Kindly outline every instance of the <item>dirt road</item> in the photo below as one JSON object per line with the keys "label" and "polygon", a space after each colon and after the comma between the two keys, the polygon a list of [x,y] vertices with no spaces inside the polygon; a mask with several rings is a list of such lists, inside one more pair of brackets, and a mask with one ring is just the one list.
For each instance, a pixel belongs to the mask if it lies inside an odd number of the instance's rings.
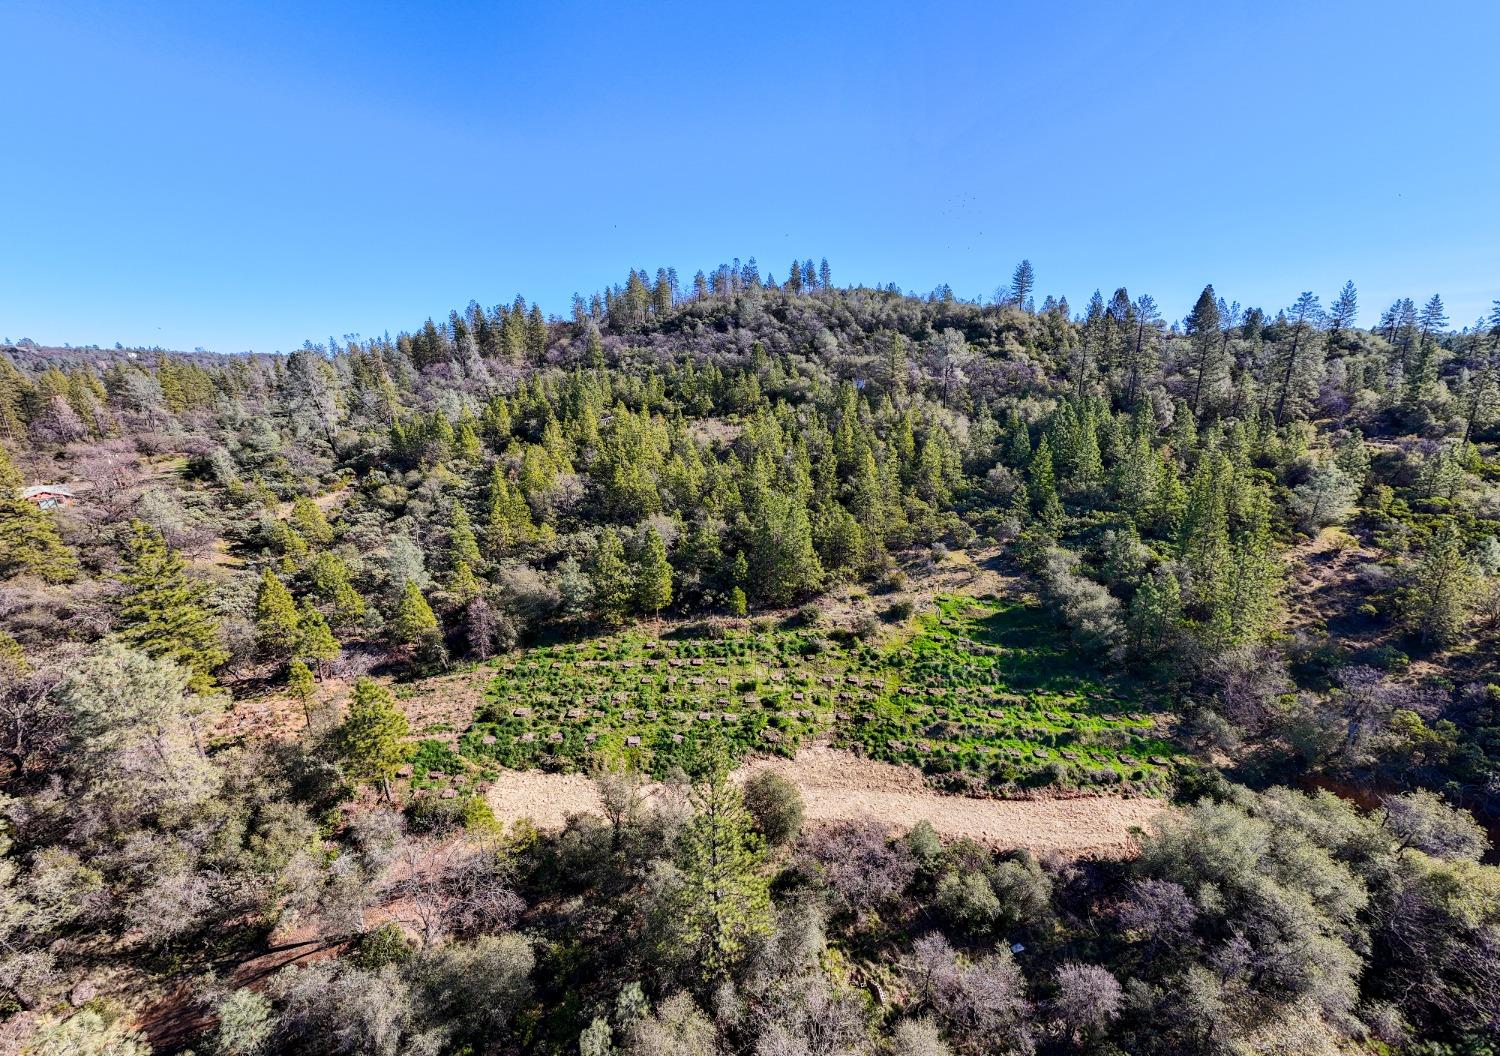
{"label": "dirt road", "polygon": [[[1145,828],[1168,808],[1158,799],[1108,797],[1032,801],[979,799],[938,794],[925,787],[918,771],[865,759],[828,747],[811,747],[800,752],[795,760],[775,759],[753,761],[739,772],[740,778],[761,769],[775,770],[798,787],[804,799],[807,819],[812,823],[868,816],[878,818],[896,829],[905,829],[925,819],[944,837],[966,836],[998,848],[1024,847],[1039,853],[1126,855],[1132,852],[1131,827]],[[525,816],[544,829],[558,829],[570,814],[601,811],[594,787],[588,777],[505,770],[491,788],[490,801],[498,816],[505,821]]]}

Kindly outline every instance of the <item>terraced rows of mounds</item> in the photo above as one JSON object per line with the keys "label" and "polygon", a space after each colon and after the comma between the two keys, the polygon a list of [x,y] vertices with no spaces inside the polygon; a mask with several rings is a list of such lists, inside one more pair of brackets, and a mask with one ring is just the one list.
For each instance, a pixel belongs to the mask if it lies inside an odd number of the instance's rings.
{"label": "terraced rows of mounds", "polygon": [[815,739],[884,761],[918,767],[933,786],[954,791],[1020,794],[1041,788],[1147,793],[1166,791],[1177,751],[1160,732],[1158,721],[1118,686],[1062,649],[1039,611],[1014,601],[943,596],[934,611],[913,620],[910,633],[884,645],[836,641],[810,628],[680,630],[657,639],[640,632],[535,648],[502,663],[475,722],[459,740],[460,753],[483,768],[583,770],[600,761],[623,761],[658,777],[691,765],[712,742],[737,757],[752,753],[791,755]]}

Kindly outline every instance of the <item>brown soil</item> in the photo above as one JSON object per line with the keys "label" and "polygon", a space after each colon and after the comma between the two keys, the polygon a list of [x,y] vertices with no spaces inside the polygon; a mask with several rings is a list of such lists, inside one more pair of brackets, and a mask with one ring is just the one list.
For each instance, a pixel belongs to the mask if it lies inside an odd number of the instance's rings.
{"label": "brown soil", "polygon": [[[810,747],[793,759],[759,759],[746,764],[736,775],[741,778],[763,769],[773,770],[795,784],[803,796],[808,822],[817,823],[871,816],[900,831],[926,819],[942,837],[967,837],[997,848],[1025,848],[1042,854],[1123,856],[1133,853],[1132,829],[1145,828],[1169,809],[1162,801],[1146,798],[1103,797],[1041,800],[996,800],[944,795],[925,787],[919,771],[870,760],[830,747]],[[526,817],[543,829],[559,829],[571,814],[601,812],[598,795],[590,779],[583,775],[503,770],[489,791],[490,803],[503,821]]]}

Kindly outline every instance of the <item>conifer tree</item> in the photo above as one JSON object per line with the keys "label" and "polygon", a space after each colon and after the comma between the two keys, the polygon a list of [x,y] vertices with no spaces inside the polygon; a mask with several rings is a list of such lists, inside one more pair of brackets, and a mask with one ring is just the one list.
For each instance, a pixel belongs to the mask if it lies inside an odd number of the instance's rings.
{"label": "conifer tree", "polygon": [[1132,599],[1127,618],[1127,627],[1131,652],[1140,659],[1148,660],[1169,649],[1173,643],[1182,619],[1182,601],[1179,581],[1170,569],[1163,568],[1154,575],[1146,577]]}
{"label": "conifer tree", "polygon": [[721,759],[712,764],[704,777],[694,784],[690,799],[695,812],[683,831],[679,855],[682,882],[672,905],[671,932],[707,982],[726,980],[754,941],[772,932],[769,880],[765,870],[763,848],[738,786],[730,780],[728,763]]}
{"label": "conifer tree", "polygon": [[622,541],[614,528],[607,527],[600,534],[588,572],[594,591],[594,607],[597,618],[607,626],[619,626],[628,617],[634,592],[634,581],[626,561]]}
{"label": "conifer tree", "polygon": [[395,641],[410,645],[421,645],[434,639],[438,635],[439,626],[436,616],[416,583],[408,579],[404,584],[401,598],[390,623],[390,631]]}
{"label": "conifer tree", "polygon": [[1272,545],[1269,518],[1269,499],[1263,488],[1255,487],[1251,493],[1243,519],[1248,523],[1234,539],[1225,580],[1220,589],[1221,614],[1216,614],[1223,642],[1236,645],[1260,640],[1269,632],[1279,611],[1281,565]]}
{"label": "conifer tree", "polygon": [[1180,477],[1176,461],[1164,451],[1157,451],[1157,491],[1156,502],[1151,514],[1157,537],[1173,541],[1178,538],[1187,502],[1187,493]]}
{"label": "conifer tree", "polygon": [[1023,259],[1014,270],[1011,282],[1009,301],[1016,306],[1025,310],[1029,310],[1029,302],[1031,298],[1035,283],[1033,267],[1029,259]]}
{"label": "conifer tree", "polygon": [[1473,561],[1462,551],[1458,531],[1451,525],[1437,534],[1411,573],[1408,584],[1400,596],[1400,615],[1405,626],[1421,640],[1448,647],[1458,640],[1469,620],[1479,587],[1479,576]]}
{"label": "conifer tree", "polygon": [[191,673],[189,685],[196,693],[207,693],[214,688],[213,672],[229,658],[220,642],[218,622],[206,604],[206,588],[189,580],[182,557],[167,544],[158,530],[136,519],[130,526],[124,565],[118,577],[125,589],[120,601],[118,616],[119,638],[151,656],[169,658]]}
{"label": "conifer tree", "polygon": [[1199,461],[1188,489],[1180,530],[1179,555],[1190,576],[1193,596],[1205,613],[1217,611],[1228,568],[1229,548],[1226,484],[1228,461],[1220,451],[1210,449]]}
{"label": "conifer tree", "polygon": [[337,733],[339,754],[345,773],[354,780],[378,785],[386,799],[390,800],[390,782],[410,753],[406,739],[410,732],[408,719],[389,690],[365,676],[356,682],[348,713]]}
{"label": "conifer tree", "polygon": [[469,601],[478,595],[482,589],[482,584],[467,561],[459,561],[453,567],[450,572],[446,588],[461,601]]}
{"label": "conifer tree", "polygon": [[1201,412],[1205,398],[1211,397],[1227,377],[1227,364],[1222,354],[1219,311],[1213,287],[1209,285],[1204,288],[1193,308],[1185,320],[1185,332],[1190,340],[1194,379],[1192,411],[1195,416]]}
{"label": "conifer tree", "polygon": [[1104,474],[1102,459],[1094,415],[1091,407],[1086,403],[1075,419],[1074,459],[1069,481],[1071,487],[1080,492],[1090,492],[1102,483]]}
{"label": "conifer tree", "polygon": [[532,537],[535,530],[530,507],[520,490],[511,482],[500,464],[496,463],[492,468],[489,480],[486,522],[486,541],[491,553],[497,555]]}
{"label": "conifer tree", "polygon": [[483,453],[483,447],[473,418],[467,412],[460,417],[454,432],[453,447],[454,457],[466,462],[474,463],[479,461]]}
{"label": "conifer tree", "polygon": [[1159,463],[1148,434],[1144,429],[1136,428],[1131,430],[1121,455],[1113,470],[1111,490],[1131,516],[1139,531],[1146,529],[1158,499]]}
{"label": "conifer tree", "polygon": [[261,648],[271,655],[284,656],[291,652],[299,639],[299,617],[296,604],[291,593],[281,580],[270,568],[263,570],[255,607],[257,636]]}
{"label": "conifer tree", "polygon": [[639,552],[634,571],[634,587],[635,603],[638,609],[656,616],[672,602],[672,568],[668,560],[664,542],[655,528],[648,526],[639,544]]}
{"label": "conifer tree", "polygon": [[1031,511],[1040,523],[1049,529],[1055,530],[1062,522],[1063,512],[1057,491],[1051,444],[1047,436],[1043,436],[1031,458],[1028,470],[1028,487]]}
{"label": "conifer tree", "polygon": [[293,659],[288,666],[287,684],[289,693],[303,708],[306,726],[309,730],[312,726],[312,716],[311,705],[315,698],[316,684],[311,668],[300,659]]}
{"label": "conifer tree", "polygon": [[752,572],[752,584],[760,601],[781,606],[817,590],[822,584],[823,570],[812,541],[811,524],[804,501],[797,495],[769,493],[759,504],[752,518],[749,547]]}
{"label": "conifer tree", "polygon": [[481,564],[482,556],[466,510],[461,503],[455,500],[451,505],[448,532],[448,557],[451,567],[455,568],[460,564],[466,564],[472,568]]}
{"label": "conifer tree", "polygon": [[1288,313],[1290,328],[1289,339],[1281,356],[1282,362],[1274,420],[1277,428],[1283,424],[1294,387],[1304,376],[1314,373],[1313,357],[1318,350],[1316,339],[1317,327],[1322,317],[1322,310],[1317,297],[1310,292],[1303,292]]}
{"label": "conifer tree", "polygon": [[1346,330],[1352,327],[1358,312],[1358,301],[1356,289],[1352,281],[1347,281],[1329,311],[1329,342],[1336,346],[1342,339]]}
{"label": "conifer tree", "polygon": [[334,553],[324,552],[315,556],[309,566],[309,573],[314,588],[318,595],[332,606],[332,626],[342,629],[359,623],[365,618],[367,607],[365,600],[352,585],[348,568],[343,559]]}
{"label": "conifer tree", "polygon": [[311,662],[319,667],[338,658],[340,651],[340,644],[334,636],[325,617],[309,600],[304,599],[298,615],[297,635],[292,652],[297,659]]}
{"label": "conifer tree", "polygon": [[294,501],[290,517],[291,524],[305,541],[316,546],[325,546],[333,541],[334,533],[323,511],[312,498],[301,496]]}

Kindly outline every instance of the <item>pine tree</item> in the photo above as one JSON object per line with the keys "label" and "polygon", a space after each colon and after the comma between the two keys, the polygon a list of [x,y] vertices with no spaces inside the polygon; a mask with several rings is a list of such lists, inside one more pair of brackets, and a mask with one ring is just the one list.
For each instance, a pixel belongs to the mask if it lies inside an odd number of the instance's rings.
{"label": "pine tree", "polygon": [[624,623],[629,614],[634,588],[633,578],[626,562],[622,541],[615,529],[607,527],[600,534],[588,572],[594,589],[594,610],[599,621],[607,626],[617,626]]}
{"label": "pine tree", "polygon": [[1182,619],[1182,603],[1180,585],[1176,577],[1170,570],[1165,568],[1145,579],[1132,599],[1127,620],[1131,652],[1139,658],[1148,660],[1168,650],[1172,646]]}
{"label": "pine tree", "polygon": [[530,506],[518,488],[511,482],[500,464],[492,466],[489,482],[486,521],[486,542],[492,554],[498,555],[521,543],[531,539],[535,532]]}
{"label": "pine tree", "polygon": [[337,739],[339,754],[345,773],[353,780],[378,784],[385,798],[390,799],[390,782],[409,755],[409,746],[406,741],[410,731],[408,719],[389,690],[365,676],[356,683],[347,716],[338,730]]}
{"label": "pine tree", "polygon": [[1317,297],[1310,292],[1303,292],[1289,312],[1290,339],[1281,357],[1283,361],[1274,421],[1278,429],[1284,422],[1294,384],[1316,371],[1314,356],[1318,349],[1316,338],[1317,327],[1322,317],[1322,310]]}
{"label": "pine tree", "polygon": [[1336,345],[1341,341],[1345,331],[1352,327],[1358,312],[1358,301],[1356,289],[1352,281],[1347,281],[1334,302],[1329,314],[1329,342]]}
{"label": "pine tree", "polygon": [[1204,288],[1194,307],[1185,320],[1185,332],[1190,341],[1194,371],[1192,410],[1195,416],[1201,413],[1205,398],[1212,397],[1227,378],[1227,365],[1221,349],[1220,316],[1213,285]]}
{"label": "pine tree", "polygon": [[1218,611],[1229,565],[1229,547],[1226,484],[1228,461],[1220,451],[1210,450],[1200,459],[1189,487],[1180,530],[1179,556],[1190,576],[1192,594],[1201,611],[1210,615]]}
{"label": "pine tree", "polygon": [[638,546],[639,550],[634,572],[634,589],[635,603],[638,609],[656,616],[672,602],[672,568],[668,560],[664,542],[655,528],[648,526]]}
{"label": "pine tree", "polygon": [[366,601],[352,586],[347,566],[342,558],[332,552],[323,552],[314,557],[309,566],[309,573],[314,588],[318,595],[332,606],[332,626],[342,629],[357,624],[364,620],[367,609]]}
{"label": "pine tree", "polygon": [[1149,436],[1144,428],[1135,428],[1126,441],[1121,457],[1114,467],[1111,489],[1124,508],[1129,512],[1138,529],[1145,531],[1158,498],[1159,464]]}
{"label": "pine tree", "polygon": [[1220,592],[1222,614],[1215,622],[1223,628],[1222,640],[1232,646],[1260,640],[1271,630],[1279,610],[1282,567],[1271,542],[1269,498],[1264,489],[1256,486],[1245,504],[1247,508],[1243,516],[1247,526],[1234,539],[1225,580]]}
{"label": "pine tree", "polygon": [[305,598],[298,615],[298,628],[296,640],[293,646],[293,654],[298,660],[309,661],[320,666],[337,659],[340,654],[340,645],[321,612]]}
{"label": "pine tree", "polygon": [[682,883],[672,904],[671,930],[688,962],[696,965],[705,980],[712,982],[727,979],[752,942],[772,931],[769,880],[765,870],[762,846],[738,786],[730,780],[728,764],[719,759],[693,788],[691,798],[695,813],[683,830],[679,858]]}
{"label": "pine tree", "polygon": [[137,519],[130,526],[124,565],[118,577],[125,588],[118,610],[119,638],[151,656],[169,658],[191,673],[189,685],[196,694],[214,690],[213,672],[229,658],[220,642],[218,622],[205,602],[207,589],[189,580],[182,557],[167,544],[159,531]]}
{"label": "pine tree", "polygon": [[1439,295],[1434,294],[1421,310],[1418,316],[1419,338],[1424,343],[1446,328],[1449,322],[1442,299]]}
{"label": "pine tree", "polygon": [[257,638],[262,649],[272,656],[284,656],[292,651],[299,638],[299,615],[292,595],[281,579],[268,567],[263,572],[255,606]]}
{"label": "pine tree", "polygon": [[452,447],[454,457],[464,462],[477,463],[483,455],[483,448],[474,419],[467,412],[460,417],[454,431]]}
{"label": "pine tree", "polygon": [[466,564],[472,568],[481,564],[482,556],[466,510],[460,502],[454,501],[451,506],[448,533],[448,559],[451,567],[455,568],[460,564]]}
{"label": "pine tree", "polygon": [[1043,436],[1028,466],[1028,487],[1032,511],[1039,522],[1049,529],[1054,530],[1062,523],[1063,512],[1057,491],[1052,451],[1048,437]]}
{"label": "pine tree", "polygon": [[1009,298],[1011,303],[1024,310],[1029,310],[1029,303],[1034,287],[1034,272],[1033,267],[1029,259],[1023,259],[1014,270],[1012,278]]}
{"label": "pine tree", "polygon": [[1411,573],[1409,583],[1400,596],[1400,613],[1403,624],[1420,639],[1444,646],[1452,645],[1459,639],[1470,618],[1480,583],[1478,572],[1473,562],[1462,550],[1458,530],[1451,525],[1438,534]]}
{"label": "pine tree", "polygon": [[66,583],[77,577],[77,564],[72,553],[62,541],[50,514],[18,496],[23,481],[4,446],[0,444],[0,579],[20,575],[34,575],[50,583]]}
{"label": "pine tree", "polygon": [[393,639],[401,644],[420,645],[432,641],[438,634],[439,626],[436,616],[415,582],[406,579],[401,598],[389,626]]}
{"label": "pine tree", "polygon": [[752,519],[750,537],[750,555],[753,572],[752,584],[760,601],[774,605],[783,605],[813,592],[821,586],[824,573],[812,541],[811,523],[805,503],[799,495],[788,495],[772,492],[761,501]]}
{"label": "pine tree", "polygon": [[315,699],[316,685],[312,671],[306,663],[298,659],[293,659],[288,666],[287,684],[288,692],[303,707],[306,726],[309,730],[312,725],[312,703]]}
{"label": "pine tree", "polygon": [[334,533],[322,510],[312,498],[303,496],[294,500],[289,520],[301,537],[309,543],[318,546],[325,546],[333,541]]}

